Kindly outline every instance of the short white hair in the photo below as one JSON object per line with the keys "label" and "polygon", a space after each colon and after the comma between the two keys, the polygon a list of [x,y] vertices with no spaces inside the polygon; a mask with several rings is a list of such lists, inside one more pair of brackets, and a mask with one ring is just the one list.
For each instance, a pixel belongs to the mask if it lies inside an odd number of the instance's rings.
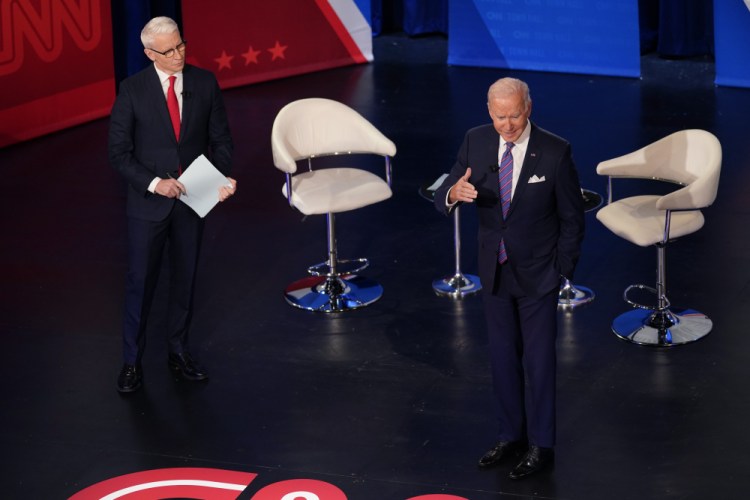
{"label": "short white hair", "polygon": [[506,77],[496,81],[489,87],[487,97],[488,102],[495,97],[506,97],[518,94],[522,95],[523,100],[526,110],[529,107],[531,100],[529,88],[527,84],[523,81],[515,78]]}
{"label": "short white hair", "polygon": [[141,32],[141,40],[144,48],[151,48],[155,39],[156,35],[165,34],[170,34],[175,32],[179,32],[179,28],[176,22],[171,18],[164,16],[160,16],[152,19],[145,25]]}

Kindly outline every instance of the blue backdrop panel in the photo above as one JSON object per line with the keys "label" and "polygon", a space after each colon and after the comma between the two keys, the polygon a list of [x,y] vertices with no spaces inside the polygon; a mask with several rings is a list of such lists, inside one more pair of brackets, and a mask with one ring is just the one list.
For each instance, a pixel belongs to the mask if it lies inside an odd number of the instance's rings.
{"label": "blue backdrop panel", "polygon": [[750,35],[750,3],[742,0],[715,0],[714,5],[714,16],[715,28],[714,32],[716,84],[729,86],[750,87]]}
{"label": "blue backdrop panel", "polygon": [[364,17],[367,21],[372,27],[372,14],[373,8],[371,0],[354,0],[354,2],[357,6]]}
{"label": "blue backdrop panel", "polygon": [[614,2],[596,0],[451,0],[449,7],[450,18],[448,64],[516,69],[636,77],[640,75],[640,45],[637,2]]}

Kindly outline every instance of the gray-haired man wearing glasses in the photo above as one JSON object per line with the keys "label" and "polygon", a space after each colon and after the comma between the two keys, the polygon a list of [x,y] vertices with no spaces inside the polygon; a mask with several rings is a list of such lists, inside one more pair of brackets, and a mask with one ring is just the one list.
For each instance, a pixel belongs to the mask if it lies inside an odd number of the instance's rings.
{"label": "gray-haired man wearing glasses", "polygon": [[[124,393],[136,391],[142,386],[141,362],[146,342],[146,330],[163,255],[167,249],[170,281],[166,338],[168,347],[168,366],[185,380],[206,380],[207,372],[191,356],[188,347],[188,336],[193,308],[194,285],[204,221],[186,205],[177,201],[186,189],[176,178],[202,153],[223,173],[229,175],[233,147],[225,109],[218,84],[213,74],[185,63],[186,44],[175,21],[166,17],[156,17],[147,23],[141,33],[144,53],[154,64],[121,82],[119,93],[112,109],[109,136],[109,160],[127,182],[128,256],[123,332],[123,364],[117,382],[117,389]],[[230,178],[232,186],[220,188],[219,199],[223,201],[236,192],[236,182]]]}

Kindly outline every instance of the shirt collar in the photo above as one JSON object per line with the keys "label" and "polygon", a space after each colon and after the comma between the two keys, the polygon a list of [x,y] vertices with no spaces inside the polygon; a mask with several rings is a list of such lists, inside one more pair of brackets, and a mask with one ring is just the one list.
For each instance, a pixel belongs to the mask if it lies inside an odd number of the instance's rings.
{"label": "shirt collar", "polygon": [[[519,136],[518,140],[514,142],[514,148],[519,148],[525,149],[527,145],[530,136],[531,124],[530,120],[529,120],[521,135]],[[506,145],[506,141],[500,135],[500,152],[505,151]]]}
{"label": "shirt collar", "polygon": [[[161,82],[163,83],[167,81],[170,75],[162,71],[154,64],[154,68],[156,71],[160,81]],[[178,72],[173,75],[177,77],[177,80],[180,80],[182,77],[182,72]]]}

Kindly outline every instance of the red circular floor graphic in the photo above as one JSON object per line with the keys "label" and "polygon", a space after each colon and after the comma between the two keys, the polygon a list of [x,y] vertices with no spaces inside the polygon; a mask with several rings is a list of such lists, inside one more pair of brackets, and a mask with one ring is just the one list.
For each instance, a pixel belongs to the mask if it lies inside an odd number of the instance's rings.
{"label": "red circular floor graphic", "polygon": [[116,477],[93,485],[73,495],[69,500],[113,500],[117,499],[138,500],[170,498],[188,498],[212,500],[234,500],[255,478],[257,474],[209,468],[168,468],[139,472]]}
{"label": "red circular floor graphic", "polygon": [[[234,500],[246,490],[258,474],[209,468],[167,468],[139,472],[116,477],[94,484],[71,496],[69,500],[153,500],[173,498],[185,498],[207,500]],[[327,482],[308,479],[292,479],[277,482],[263,487],[252,496],[251,500],[347,500],[347,497],[341,489]],[[404,500],[469,500],[455,495],[432,494],[408,498]]]}

